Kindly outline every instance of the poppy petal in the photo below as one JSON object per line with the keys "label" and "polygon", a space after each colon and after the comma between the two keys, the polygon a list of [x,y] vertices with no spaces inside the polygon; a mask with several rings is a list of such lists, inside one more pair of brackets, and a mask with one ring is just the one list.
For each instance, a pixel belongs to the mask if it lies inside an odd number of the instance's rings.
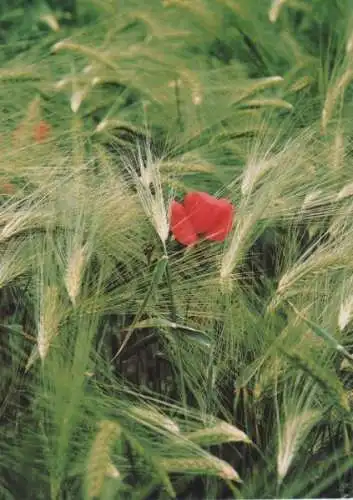
{"label": "poppy petal", "polygon": [[216,219],[217,199],[207,193],[201,192],[191,192],[186,195],[184,199],[184,204],[186,211],[189,216],[193,226],[198,234],[207,233],[211,229],[212,229]]}
{"label": "poppy petal", "polygon": [[234,207],[228,200],[224,199],[219,199],[217,207],[216,214],[209,229],[205,234],[205,238],[209,240],[216,241],[223,241],[232,229],[233,218],[234,214]]}
{"label": "poppy petal", "polygon": [[0,194],[4,193],[5,194],[12,194],[15,192],[16,188],[16,186],[10,182],[8,182],[3,184],[2,184],[0,188]]}
{"label": "poppy petal", "polygon": [[197,242],[198,238],[197,234],[185,209],[183,205],[175,201],[172,201],[171,206],[170,214],[171,226],[171,230],[176,240],[180,243],[187,246],[191,245]]}
{"label": "poppy petal", "polygon": [[184,200],[184,204],[186,211],[190,218],[194,228],[198,234],[204,234],[206,239],[214,241],[223,241],[230,231],[232,227],[234,208],[232,204],[227,200],[223,198],[219,199],[207,193],[199,192],[193,192],[186,195]]}

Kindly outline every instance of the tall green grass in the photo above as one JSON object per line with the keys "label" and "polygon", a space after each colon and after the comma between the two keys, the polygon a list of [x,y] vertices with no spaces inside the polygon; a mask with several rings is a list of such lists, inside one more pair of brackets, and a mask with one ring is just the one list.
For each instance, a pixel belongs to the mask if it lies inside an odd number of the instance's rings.
{"label": "tall green grass", "polygon": [[[220,0],[127,2],[89,0],[28,2],[18,0],[0,5],[1,68],[0,73],[0,214],[1,414],[0,499],[45,499],[288,498],[349,495],[352,488],[352,386],[353,250],[351,122],[352,14],[349,0],[291,1]],[[228,198],[235,206],[235,226],[224,244],[202,241],[191,249],[180,246],[169,233],[169,204],[193,189]]]}

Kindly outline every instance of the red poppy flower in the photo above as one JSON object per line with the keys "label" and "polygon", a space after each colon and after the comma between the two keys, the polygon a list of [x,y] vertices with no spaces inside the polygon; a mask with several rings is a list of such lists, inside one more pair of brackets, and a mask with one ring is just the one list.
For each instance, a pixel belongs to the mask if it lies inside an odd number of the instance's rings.
{"label": "red poppy flower", "polygon": [[16,187],[15,185],[9,182],[2,184],[0,188],[0,192],[2,191],[1,195],[2,194],[5,194],[10,195],[15,193]]}
{"label": "red poppy flower", "polygon": [[51,128],[49,124],[46,121],[42,120],[34,127],[34,129],[33,133],[35,142],[39,143],[44,142],[47,138],[50,132]]}
{"label": "red poppy flower", "polygon": [[234,211],[233,205],[227,199],[219,199],[206,193],[200,192],[192,192],[185,196],[183,205],[174,201],[171,206],[171,229],[176,240],[185,245],[191,245],[197,242],[200,234],[207,239],[215,241],[223,241],[231,230]]}

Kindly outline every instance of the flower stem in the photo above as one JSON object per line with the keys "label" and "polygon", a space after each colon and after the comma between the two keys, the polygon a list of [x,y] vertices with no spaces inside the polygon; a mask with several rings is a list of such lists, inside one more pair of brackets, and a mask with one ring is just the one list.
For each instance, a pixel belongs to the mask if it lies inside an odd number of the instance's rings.
{"label": "flower stem", "polygon": [[167,259],[167,263],[165,271],[166,279],[169,293],[170,307],[170,313],[172,323],[177,321],[177,315],[172,285],[172,280],[169,262]]}
{"label": "flower stem", "polygon": [[[187,407],[187,401],[186,388],[184,378],[184,373],[182,361],[181,350],[177,340],[174,343],[176,354],[176,358],[180,381],[180,391],[182,401],[185,411]],[[175,304],[173,291],[172,284],[172,279],[169,260],[168,259],[167,253],[165,253],[167,259],[167,263],[166,267],[165,272],[166,279],[169,292],[170,307],[170,311],[171,321],[176,324],[177,321],[177,313]],[[173,334],[173,332],[170,333]]]}

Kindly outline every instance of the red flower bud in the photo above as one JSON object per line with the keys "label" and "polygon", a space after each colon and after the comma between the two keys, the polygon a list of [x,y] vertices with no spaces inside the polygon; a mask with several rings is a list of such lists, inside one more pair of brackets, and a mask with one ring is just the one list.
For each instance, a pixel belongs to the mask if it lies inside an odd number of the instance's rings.
{"label": "red flower bud", "polygon": [[36,125],[35,125],[33,134],[35,142],[40,143],[45,141],[48,137],[52,128],[50,126],[46,121],[42,120]]}

